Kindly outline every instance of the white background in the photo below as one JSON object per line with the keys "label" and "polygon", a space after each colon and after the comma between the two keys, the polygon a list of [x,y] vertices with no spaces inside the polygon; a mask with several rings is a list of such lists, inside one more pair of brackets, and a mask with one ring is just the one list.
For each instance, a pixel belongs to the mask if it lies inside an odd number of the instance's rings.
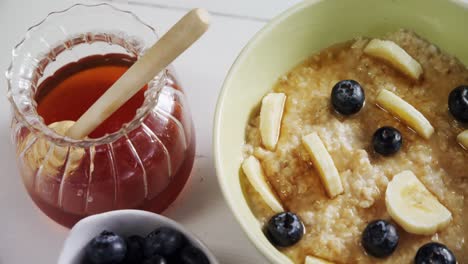
{"label": "white background", "polygon": [[[148,23],[163,33],[188,10],[193,7],[204,7],[211,11],[214,16],[212,26],[207,34],[185,54],[175,61],[174,65],[180,81],[186,90],[193,115],[197,136],[197,156],[190,181],[177,201],[164,214],[186,226],[203,240],[213,251],[222,264],[259,264],[267,262],[256,250],[244,234],[230,212],[219,190],[212,159],[212,122],[216,100],[226,74],[238,54],[247,42],[268,20],[300,0],[108,0],[123,9],[131,10]],[[6,79],[2,76],[10,61],[12,47],[19,41],[29,26],[38,22],[50,12],[68,7],[76,2],[69,0],[0,0],[0,90],[0,200],[0,264],[55,264],[68,230],[51,221],[35,207],[27,195],[23,187],[15,164],[14,153],[9,134],[10,110],[6,95]],[[100,1],[84,0],[80,2],[95,3]]]}

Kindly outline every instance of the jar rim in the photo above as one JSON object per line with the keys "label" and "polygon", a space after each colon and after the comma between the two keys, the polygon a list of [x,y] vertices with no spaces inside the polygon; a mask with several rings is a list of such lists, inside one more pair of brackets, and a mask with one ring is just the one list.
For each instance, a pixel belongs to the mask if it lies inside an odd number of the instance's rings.
{"label": "jar rim", "polygon": [[[157,104],[159,93],[167,82],[167,69],[162,71],[149,83],[148,88],[144,95],[144,103],[137,110],[133,119],[124,125],[118,130],[98,138],[94,138],[74,139],[57,133],[46,125],[43,119],[37,112],[34,98],[30,95],[29,99],[33,102],[33,111],[27,112],[17,104],[25,100],[17,97],[24,97],[24,94],[18,94],[14,92],[15,88],[12,77],[15,58],[17,52],[27,40],[31,32],[36,30],[54,16],[67,13],[76,8],[92,8],[103,7],[108,8],[113,12],[125,15],[128,15],[138,23],[147,28],[158,38],[158,36],[154,28],[144,22],[136,15],[130,11],[123,10],[106,3],[100,4],[75,4],[70,7],[60,11],[55,11],[50,13],[40,22],[29,28],[19,43],[14,46],[12,53],[12,60],[5,74],[8,85],[7,97],[11,104],[14,118],[21,123],[35,136],[44,138],[50,143],[61,146],[67,146],[85,148],[111,143],[126,135],[139,126]],[[137,58],[141,57],[146,50],[143,49],[135,54]],[[118,43],[112,43],[120,46],[126,48]]]}

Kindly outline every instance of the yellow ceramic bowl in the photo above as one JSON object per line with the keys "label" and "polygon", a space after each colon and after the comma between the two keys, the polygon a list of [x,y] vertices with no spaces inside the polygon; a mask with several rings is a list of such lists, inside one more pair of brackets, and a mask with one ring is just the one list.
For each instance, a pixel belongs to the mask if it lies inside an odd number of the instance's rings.
{"label": "yellow ceramic bowl", "polygon": [[245,129],[250,112],[260,101],[263,96],[273,85],[280,76],[312,54],[334,43],[345,41],[357,36],[380,36],[388,32],[402,28],[411,29],[460,59],[468,66],[468,0],[463,0],[308,0],[292,8],[273,20],[251,40],[242,52],[228,74],[218,101],[214,129],[214,142],[215,164],[221,188],[232,211],[245,232],[258,249],[273,263],[284,264],[292,262],[269,243],[261,231],[261,227],[249,208],[240,185],[239,176],[242,157],[242,147],[245,137]]}

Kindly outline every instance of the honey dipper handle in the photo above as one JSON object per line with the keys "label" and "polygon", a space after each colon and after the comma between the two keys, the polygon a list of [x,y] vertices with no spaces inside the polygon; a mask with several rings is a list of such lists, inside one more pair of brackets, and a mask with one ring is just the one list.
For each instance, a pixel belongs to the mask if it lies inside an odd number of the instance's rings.
{"label": "honey dipper handle", "polygon": [[203,9],[194,9],[188,13],[180,20],[150,48],[145,53],[142,57],[138,60],[107,90],[77,121],[66,133],[67,136],[76,139],[80,139],[86,137],[90,133],[119,108],[174,60],[197,40],[208,29],[210,17],[208,12]]}

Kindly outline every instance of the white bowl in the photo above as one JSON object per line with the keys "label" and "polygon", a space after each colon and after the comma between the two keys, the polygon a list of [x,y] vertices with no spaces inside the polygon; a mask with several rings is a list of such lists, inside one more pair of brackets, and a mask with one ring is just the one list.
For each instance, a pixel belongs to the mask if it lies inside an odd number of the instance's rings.
{"label": "white bowl", "polygon": [[208,258],[211,264],[220,264],[208,249],[198,238],[175,221],[160,215],[140,210],[117,210],[87,217],[78,222],[71,230],[65,242],[61,253],[59,257],[58,264],[79,264],[83,256],[85,247],[88,242],[104,230],[111,231],[123,236],[137,235],[144,236],[159,227],[170,227],[179,231],[196,247],[202,250]]}

